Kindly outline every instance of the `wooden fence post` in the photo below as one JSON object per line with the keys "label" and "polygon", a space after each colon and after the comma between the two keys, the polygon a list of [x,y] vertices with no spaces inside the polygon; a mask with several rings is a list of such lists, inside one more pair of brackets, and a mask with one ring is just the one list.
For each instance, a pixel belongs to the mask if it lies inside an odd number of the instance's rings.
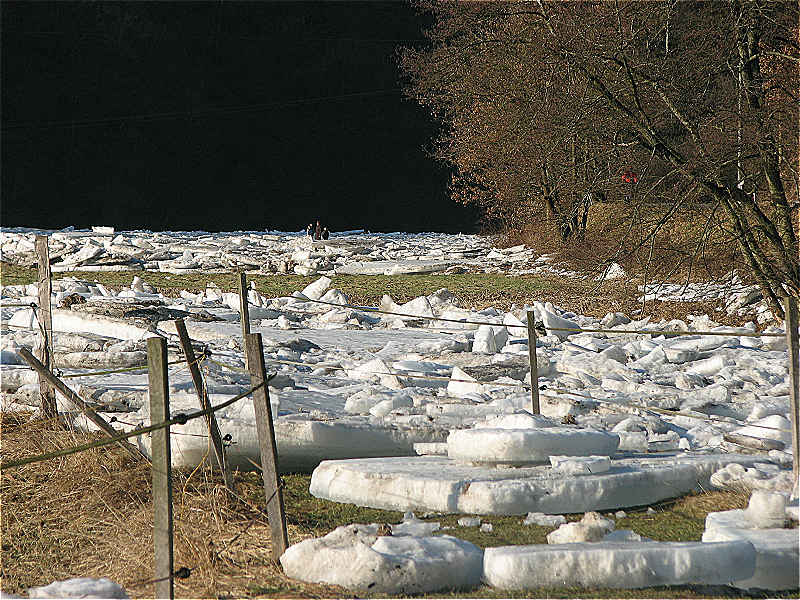
{"label": "wooden fence post", "polygon": [[[49,370],[53,368],[52,341],[51,280],[51,271],[49,261],[48,235],[35,235],[35,249],[38,261],[38,309],[35,314],[40,327],[40,339],[37,344],[35,353],[44,367]],[[42,414],[45,419],[57,418],[58,414],[56,398],[54,388],[43,376],[39,374],[39,384]]]}
{"label": "wooden fence post", "polygon": [[[207,392],[204,388],[200,370],[183,319],[175,319],[176,329],[202,409],[207,411],[211,406]],[[217,462],[223,474],[225,486],[229,491],[233,492],[233,481],[227,462],[221,436],[215,416],[213,412],[206,415],[207,426],[213,445]]]}
{"label": "wooden fence post", "polygon": [[535,329],[535,315],[534,311],[527,311],[529,355],[531,374],[531,408],[533,414],[540,414],[540,404],[538,382],[538,370],[536,344],[537,344],[537,337]]}
{"label": "wooden fence post", "polygon": [[267,503],[267,513],[271,529],[272,551],[273,558],[276,562],[288,547],[288,540],[284,504],[277,466],[277,453],[268,388],[266,382],[263,348],[261,334],[247,334],[246,347],[251,383],[251,387],[264,383],[262,387],[253,392],[253,399],[260,450],[262,475]]}
{"label": "wooden fence post", "polygon": [[798,339],[798,327],[800,320],[798,313],[798,299],[787,295],[785,302],[785,327],[789,358],[790,392],[790,404],[792,432],[793,474],[796,486],[800,476],[800,362],[800,343]]}
{"label": "wooden fence post", "polygon": [[[174,567],[173,544],[173,528],[170,429],[167,427],[151,432],[152,477],[154,513],[154,564],[155,598],[174,599],[173,571]],[[151,424],[157,424],[170,419],[167,363],[167,349],[166,340],[158,336],[147,339],[150,410]]]}
{"label": "wooden fence post", "polygon": [[[72,390],[68,387],[31,354],[26,348],[22,347],[17,353],[44,379],[56,390],[60,393],[110,437],[114,437],[120,433],[90,407]],[[127,451],[137,460],[150,461],[137,447],[126,440],[119,440],[118,444]]]}
{"label": "wooden fence post", "polygon": [[243,349],[245,349],[245,365],[247,369],[249,364],[246,349],[247,339],[250,333],[250,326],[249,315],[247,282],[245,272],[241,270],[240,274],[239,285],[240,307],[240,317],[242,332],[242,341]]}

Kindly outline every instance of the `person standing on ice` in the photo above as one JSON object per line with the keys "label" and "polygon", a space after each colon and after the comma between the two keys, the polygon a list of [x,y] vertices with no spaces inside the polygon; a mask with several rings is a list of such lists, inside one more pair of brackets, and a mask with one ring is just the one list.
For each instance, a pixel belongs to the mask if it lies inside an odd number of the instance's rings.
{"label": "person standing on ice", "polygon": [[306,229],[306,235],[309,237],[311,237],[314,230],[314,228],[313,223],[309,223]]}
{"label": "person standing on ice", "polygon": [[320,240],[321,238],[321,233],[322,229],[319,220],[316,221],[316,226],[315,226],[313,239],[316,240]]}
{"label": "person standing on ice", "polygon": [[325,240],[329,239],[330,232],[329,231],[327,227],[324,227],[321,233],[321,239]]}

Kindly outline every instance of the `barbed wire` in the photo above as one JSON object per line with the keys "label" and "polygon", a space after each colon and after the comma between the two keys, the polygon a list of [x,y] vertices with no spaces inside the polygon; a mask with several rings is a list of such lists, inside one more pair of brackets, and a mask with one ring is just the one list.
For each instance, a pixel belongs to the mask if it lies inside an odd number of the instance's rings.
{"label": "barbed wire", "polygon": [[[734,423],[741,426],[752,427],[783,432],[791,432],[792,429],[767,426],[751,423],[732,417],[727,417],[730,421],[724,421],[719,419],[715,419],[713,415],[706,415],[700,416],[694,413],[689,413],[657,407],[632,403],[628,400],[623,398],[610,398],[602,399],[561,388],[556,388],[546,387],[545,389],[571,395],[578,396],[585,399],[603,404],[609,404],[616,407],[626,406],[654,412],[671,416],[682,416],[714,423]],[[546,394],[539,394],[542,396],[559,399],[559,397]]]}
{"label": "barbed wire", "polygon": [[247,391],[232,398],[222,403],[209,408],[189,413],[181,413],[161,423],[139,428],[111,437],[104,438],[93,442],[36,456],[9,462],[0,462],[0,471],[61,457],[112,444],[177,424],[182,425],[189,421],[221,410],[246,397],[267,384],[274,375],[269,377],[263,382],[252,387]]}
{"label": "barbed wire", "polygon": [[[78,378],[95,376],[136,371],[144,370],[148,370],[148,365],[145,364],[141,366],[133,366],[110,370],[98,371],[86,373],[77,373],[61,375],[61,379],[70,378]],[[185,361],[181,359],[181,360],[168,361],[167,366],[172,366],[184,363]]]}
{"label": "barbed wire", "polygon": [[[681,412],[648,405],[639,404],[624,398],[610,398],[602,399],[563,388],[550,387],[546,385],[539,386],[541,397],[563,400],[562,396],[555,396],[542,391],[547,390],[580,397],[592,401],[613,406],[619,408],[634,408],[658,413],[670,416],[684,416],[712,423],[725,423],[711,415],[700,416],[699,414]],[[533,387],[523,380],[518,383],[496,382],[488,382],[475,380],[455,379],[450,377],[427,375],[420,375],[398,372],[360,371],[366,375],[390,376],[404,378],[465,383],[493,387],[505,387],[522,388],[528,391]],[[268,360],[277,363],[348,371],[345,367],[304,362],[269,358]],[[744,427],[752,427],[783,432],[791,432],[790,429],[753,424],[730,416],[731,421]],[[316,376],[303,374],[297,374],[303,377],[315,377],[321,379],[326,379],[321,375]],[[226,367],[230,366],[215,360],[209,359],[213,363]]]}
{"label": "barbed wire", "polygon": [[[116,369],[98,371],[66,374],[61,374],[57,375],[62,379],[78,378],[120,373],[144,370],[148,370],[148,367],[146,364],[138,366],[123,367]],[[166,366],[172,366],[181,364],[185,362],[184,358],[179,360],[169,361]],[[31,367],[24,365],[18,365],[27,370],[36,370]],[[196,362],[200,360],[197,358]]]}

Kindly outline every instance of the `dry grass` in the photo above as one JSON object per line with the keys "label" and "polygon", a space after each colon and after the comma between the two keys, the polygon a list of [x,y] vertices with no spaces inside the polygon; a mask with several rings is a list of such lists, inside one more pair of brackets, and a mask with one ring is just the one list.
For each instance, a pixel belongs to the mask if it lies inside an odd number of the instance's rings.
{"label": "dry grass", "polygon": [[712,214],[711,205],[701,204],[686,205],[678,218],[672,218],[660,226],[656,235],[648,236],[664,215],[668,207],[656,204],[636,206],[619,202],[595,203],[591,208],[585,239],[563,242],[555,232],[551,222],[539,221],[525,229],[508,231],[498,236],[499,243],[506,246],[524,243],[543,254],[551,254],[556,261],[580,272],[594,273],[601,269],[604,261],[615,261],[622,265],[631,278],[677,282],[714,280],[736,268],[745,277],[749,271],[732,239],[722,231],[718,215]]}
{"label": "dry grass", "polygon": [[[121,584],[132,597],[153,597],[154,587],[150,581],[153,572],[152,503],[149,465],[137,464],[116,447],[106,447],[2,472],[2,588],[5,593],[23,594],[27,588],[78,576],[107,577]],[[174,473],[175,568],[190,567],[191,576],[176,581],[176,596],[190,598],[252,595],[253,588],[265,588],[282,597],[341,597],[342,591],[328,586],[309,585],[287,579],[271,559],[269,524],[257,503],[246,498],[259,493],[240,482],[241,500],[230,500],[217,478],[212,478],[207,470],[200,470],[187,480],[187,473]],[[58,429],[41,421],[29,422],[27,413],[2,413],[2,438],[4,458],[21,458],[82,443],[95,436]],[[290,525],[291,539],[296,542],[309,534]]]}
{"label": "dry grass", "polygon": [[[150,598],[154,593],[152,578],[152,504],[149,466],[137,464],[121,449],[110,446],[2,472],[2,591],[21,595],[29,587],[78,576],[107,577],[123,585],[133,598]],[[271,560],[269,525],[263,512],[264,494],[258,473],[236,473],[236,498],[230,499],[216,476],[203,468],[194,473],[174,472],[175,568],[190,567],[190,577],[176,580],[175,596],[186,598],[245,597],[317,598],[352,597],[352,593],[334,586],[307,584],[289,579]],[[657,540],[699,540],[707,512],[745,507],[748,495],[734,492],[710,492],[658,503],[653,514],[643,508],[628,510],[628,516],[618,521],[617,528],[629,528]],[[327,533],[338,525],[355,522],[399,522],[401,514],[340,504],[314,498],[308,494],[308,475],[284,476],[290,544]],[[71,432],[42,421],[29,421],[30,413],[3,413],[1,422],[4,459],[16,459],[82,443],[98,435]],[[715,590],[683,587],[636,590],[545,589],[511,594],[520,597],[697,597],[741,595],[730,589]],[[493,533],[484,533],[475,528],[460,529],[457,535],[482,547],[510,544],[543,543],[548,529],[535,526],[519,527],[520,517],[487,517],[482,520],[494,524]],[[482,586],[476,590],[457,593],[457,597],[507,597],[509,593]],[[444,525],[455,525],[458,515],[434,517]],[[583,515],[566,515],[571,522]],[[798,597],[795,593],[777,596]]]}

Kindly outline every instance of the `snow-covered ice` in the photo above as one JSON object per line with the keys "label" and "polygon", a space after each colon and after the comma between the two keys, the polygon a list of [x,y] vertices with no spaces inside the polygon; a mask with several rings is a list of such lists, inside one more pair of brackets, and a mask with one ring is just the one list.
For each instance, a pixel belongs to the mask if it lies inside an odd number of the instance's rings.
{"label": "snow-covered ice", "polygon": [[592,511],[586,513],[580,522],[565,523],[561,525],[554,531],[547,535],[547,544],[581,543],[579,542],[594,542],[602,540],[605,536],[613,531],[615,527],[614,521],[603,517],[597,512]]}
{"label": "snow-covered ice", "polygon": [[[385,295],[378,308],[405,315],[400,317],[350,305],[336,275],[463,272],[542,273],[579,277],[525,247],[493,248],[488,237],[350,232],[321,242],[287,232],[122,232],[102,226],[90,231],[49,232],[53,271],[132,271],[130,287],[115,292],[89,279],[54,279],[52,295],[55,362],[79,396],[123,430],[150,423],[145,370],[86,376],[85,372],[139,366],[144,362],[147,337],[164,335],[170,342],[170,393],[172,415],[200,408],[190,378],[180,362],[174,320],[183,317],[191,339],[211,352],[200,364],[213,405],[250,388],[242,351],[239,296],[209,283],[205,290],[161,294],[144,281],[144,272],[187,273],[246,271],[263,275],[302,274],[316,278],[289,297],[271,299],[252,288],[247,292],[252,331],[262,333],[277,440],[281,471],[313,471],[311,492],[323,498],[382,508],[450,513],[528,515],[524,521],[558,528],[562,514],[644,505],[709,485],[759,491],[743,515],[709,518],[705,537],[733,541],[730,545],[644,543],[636,532],[571,533],[574,523],[552,533],[576,543],[510,551],[496,548],[491,578],[510,568],[510,586],[561,585],[612,585],[616,587],[729,582],[733,570],[739,587],[766,587],[792,584],[764,574],[797,558],[796,531],[771,527],[780,521],[780,498],[792,491],[787,348],[781,328],[767,327],[776,337],[755,334],[757,323],[728,328],[705,314],[661,322],[614,313],[598,318],[577,314],[539,297],[506,310],[462,307],[446,288],[401,304]],[[362,529],[359,545],[303,541],[307,548],[325,548],[331,559],[304,562],[318,565],[317,581],[339,582],[351,588],[411,593],[477,583],[476,549],[454,538],[430,537],[435,526],[409,516],[387,537]],[[36,344],[39,324],[29,304],[38,300],[36,285],[3,286],[0,299],[0,386],[3,410],[35,409],[40,402],[37,379],[17,353]],[[759,326],[772,318],[763,300],[734,273],[725,282],[686,285],[656,284],[641,289],[644,299],[721,299],[729,315],[755,312]],[[216,414],[221,433],[231,441],[226,453],[232,466],[249,470],[260,459],[251,401],[245,400]],[[209,455],[204,421],[196,420],[171,429],[174,465],[192,468]],[[33,229],[0,230],[2,259],[24,265],[34,264]],[[537,338],[537,357],[542,415],[531,415],[527,328],[529,311],[538,325],[553,328]],[[326,567],[355,564],[356,554],[378,567],[379,577],[362,572],[329,576]],[[72,415],[77,428],[95,427],[59,396],[59,410]],[[613,264],[602,277],[625,277],[624,271]],[[564,331],[580,328],[608,328],[614,333]],[[754,545],[757,558],[751,574],[747,556]],[[445,555],[465,569],[442,566]],[[529,559],[534,579],[524,579]]]}
{"label": "snow-covered ice", "polygon": [[81,577],[61,581],[57,581],[45,586],[28,588],[28,597],[33,599],[58,598],[114,599],[125,599],[129,597],[124,589],[118,584],[106,578],[95,579],[86,577]]}
{"label": "snow-covered ice", "polygon": [[290,577],[308,582],[335,584],[353,590],[392,594],[415,594],[447,589],[470,589],[479,585],[482,571],[483,552],[473,544],[450,536],[421,536],[396,534],[393,527],[391,535],[381,535],[379,524],[366,525],[348,525],[339,527],[324,537],[308,539],[289,547],[280,559],[285,573]]}
{"label": "snow-covered ice", "polygon": [[[396,317],[353,308],[338,308],[312,302],[317,297],[341,306],[347,297],[335,288],[337,267],[351,259],[375,261],[453,260],[479,271],[483,255],[516,269],[531,252],[523,247],[494,250],[479,236],[407,235],[340,236],[323,243],[296,234],[244,232],[226,234],[118,232],[93,232],[58,231],[51,235],[51,256],[82,266],[161,268],[204,269],[252,267],[281,273],[300,263],[321,275],[289,298],[268,298],[250,289],[251,330],[263,336],[268,369],[278,372],[270,391],[278,434],[279,462],[285,470],[312,470],[322,459],[412,455],[416,444],[443,444],[451,436],[448,452],[464,461],[518,464],[577,454],[614,455],[611,443],[599,450],[578,439],[619,440],[617,451],[738,451],[723,438],[788,441],[788,382],[785,350],[763,337],[760,344],[742,344],[751,328],[730,329],[732,336],[670,336],[671,332],[720,328],[707,317],[659,324],[614,313],[598,319],[577,315],[541,299],[505,312],[495,309],[475,310],[459,306],[447,289],[398,305],[386,295],[381,305],[412,315],[460,318],[460,323]],[[75,295],[86,301],[54,310],[56,364],[73,376],[84,370],[141,364],[147,336],[162,335],[175,340],[174,318],[184,316],[190,337],[210,349],[214,362],[204,361],[206,383],[216,402],[248,388],[241,347],[237,294],[226,293],[210,283],[202,293],[183,291],[167,298],[132,274],[132,286],[117,293],[91,281],[54,280],[54,303]],[[16,348],[34,345],[38,326],[33,312],[23,304],[36,298],[36,285],[3,287],[2,386],[4,408],[37,405],[36,378],[19,360]],[[83,398],[101,409],[128,412],[124,420],[135,425],[148,422],[144,371],[71,380]],[[492,434],[489,418],[525,419],[521,412],[529,408],[527,329],[528,310],[550,327],[615,327],[617,334],[562,332],[539,337],[538,365],[542,412],[552,419],[494,427],[506,431]],[[251,409],[244,403],[217,416],[224,434],[231,434],[231,463],[245,469],[258,459]],[[207,443],[199,421],[173,430],[174,464],[191,467],[206,455]],[[1,233],[4,256],[23,262],[32,256],[32,230],[6,230]],[[170,379],[174,412],[196,408],[190,379],[176,369]],[[598,469],[573,460],[560,463],[565,476]],[[562,448],[555,443],[560,419],[573,419]],[[681,411],[674,416],[644,412],[641,405]],[[786,455],[763,456],[787,470]],[[488,438],[497,441],[485,456],[478,451]],[[418,446],[424,453],[441,452],[442,446]],[[625,333],[625,329],[644,329],[653,334]]]}
{"label": "snow-covered ice", "polygon": [[614,455],[620,440],[615,434],[587,429],[573,429],[562,427],[548,427],[541,429],[492,429],[484,428],[453,431],[447,439],[449,457],[459,462],[482,464],[499,464],[522,465],[548,462],[551,455],[585,456],[590,455]]}
{"label": "snow-covered ice", "polygon": [[755,571],[752,575],[737,577],[732,585],[744,589],[756,588],[770,590],[800,589],[800,571],[798,567],[800,538],[797,529],[785,529],[790,514],[787,510],[786,494],[757,490],[752,493],[747,509],[708,513],[706,518],[703,542],[711,542],[745,540],[753,544],[756,552],[756,560]]}
{"label": "snow-covered ice", "polygon": [[557,527],[567,522],[563,515],[549,515],[539,512],[529,512],[523,521],[523,525],[535,525],[547,527]]}

